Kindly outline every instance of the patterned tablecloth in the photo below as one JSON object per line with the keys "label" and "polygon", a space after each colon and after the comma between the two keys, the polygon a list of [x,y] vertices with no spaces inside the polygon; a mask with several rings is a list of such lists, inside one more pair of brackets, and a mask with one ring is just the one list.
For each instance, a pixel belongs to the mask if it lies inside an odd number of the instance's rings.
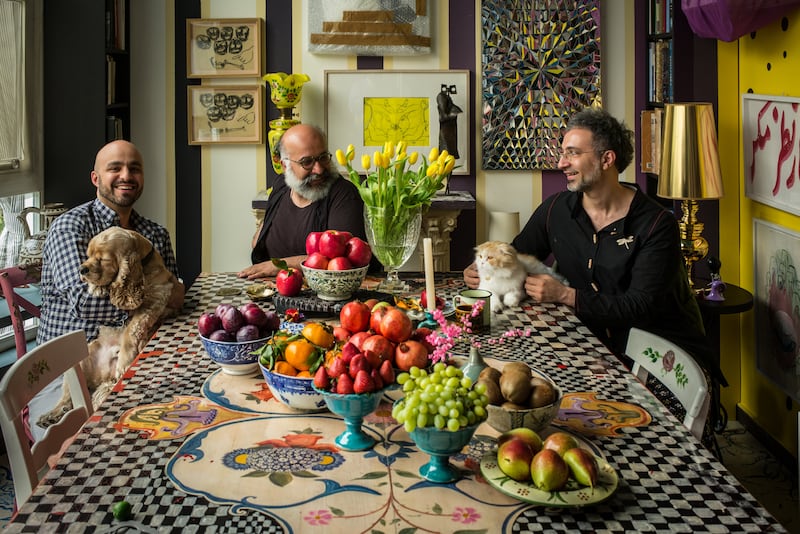
{"label": "patterned tablecloth", "polygon": [[[572,432],[602,454],[619,477],[617,489],[606,501],[582,507],[560,507],[526,503],[502,494],[483,479],[477,466],[481,456],[493,448],[496,431],[482,424],[469,446],[452,460],[466,475],[455,484],[431,484],[418,475],[419,466],[428,460],[390,416],[390,398],[365,420],[365,429],[379,441],[372,450],[356,453],[339,450],[333,441],[344,425],[331,413],[297,414],[274,400],[259,376],[235,377],[224,374],[207,358],[196,332],[197,317],[222,302],[245,303],[248,284],[231,273],[202,274],[188,292],[184,314],[164,325],[9,526],[7,532],[134,532],[588,532],[784,532],[783,528],[689,432],[624,368],[566,307],[530,304],[495,316],[490,333],[480,336],[482,354],[500,360],[523,359],[552,377],[565,393],[554,427]],[[459,276],[437,275],[437,292],[452,296],[463,286]],[[124,499],[133,506],[132,521],[116,521],[110,511],[113,504]],[[424,280],[411,280],[422,290]]]}

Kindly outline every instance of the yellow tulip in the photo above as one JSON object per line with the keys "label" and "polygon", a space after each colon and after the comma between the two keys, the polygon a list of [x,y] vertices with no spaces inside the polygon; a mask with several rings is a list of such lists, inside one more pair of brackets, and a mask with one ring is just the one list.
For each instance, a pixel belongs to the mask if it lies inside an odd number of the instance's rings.
{"label": "yellow tulip", "polygon": [[440,174],[440,166],[438,162],[435,162],[429,166],[426,172],[426,177],[431,177]]}
{"label": "yellow tulip", "polygon": [[388,154],[388,157],[391,158],[394,154],[394,148],[393,144],[389,141],[386,141],[384,145],[384,154]]}
{"label": "yellow tulip", "polygon": [[396,150],[399,153],[405,153],[407,149],[407,144],[405,141],[401,141],[397,143]]}
{"label": "yellow tulip", "polygon": [[347,161],[345,155],[341,149],[337,149],[335,153],[337,162],[342,166],[346,165]]}
{"label": "yellow tulip", "polygon": [[439,153],[438,147],[433,147],[430,151],[428,159],[429,163],[437,160]]}
{"label": "yellow tulip", "polygon": [[418,152],[415,151],[411,153],[408,159],[410,165],[412,165],[416,163],[418,159]]}
{"label": "yellow tulip", "polygon": [[447,175],[448,174],[452,171],[455,165],[455,158],[451,155],[447,160],[444,169],[443,174]]}
{"label": "yellow tulip", "polygon": [[437,159],[437,161],[441,164],[439,165],[444,165],[449,155],[449,153],[447,150],[443,150],[439,155]]}
{"label": "yellow tulip", "polygon": [[368,154],[364,154],[363,156],[362,154],[361,160],[362,166],[364,170],[368,170],[370,168],[371,164],[370,157]]}
{"label": "yellow tulip", "polygon": [[354,158],[355,154],[355,148],[353,144],[349,144],[347,148],[347,160],[351,162]]}

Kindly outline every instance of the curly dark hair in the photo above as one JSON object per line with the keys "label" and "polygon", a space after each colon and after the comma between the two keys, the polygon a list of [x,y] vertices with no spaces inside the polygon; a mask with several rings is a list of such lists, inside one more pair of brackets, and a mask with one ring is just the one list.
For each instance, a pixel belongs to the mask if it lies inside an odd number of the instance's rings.
{"label": "curly dark hair", "polygon": [[566,131],[578,128],[589,130],[593,137],[593,148],[598,151],[611,150],[616,154],[616,167],[619,173],[623,172],[632,161],[634,152],[633,138],[634,132],[626,127],[624,123],[619,121],[603,109],[587,107],[576,113],[569,119]]}

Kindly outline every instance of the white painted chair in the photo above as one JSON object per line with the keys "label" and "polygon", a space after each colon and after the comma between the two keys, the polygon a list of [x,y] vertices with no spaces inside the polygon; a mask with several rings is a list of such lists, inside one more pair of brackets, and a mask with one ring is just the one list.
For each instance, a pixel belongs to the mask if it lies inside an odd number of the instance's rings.
{"label": "white painted chair", "polygon": [[675,396],[687,411],[683,423],[698,439],[702,439],[703,429],[709,413],[711,398],[709,384],[701,367],[689,354],[673,343],[659,336],[633,327],[630,331],[625,353],[634,361],[632,371],[644,384],[650,374],[663,383]]}
{"label": "white painted chair", "polygon": [[[17,506],[21,506],[29,497],[35,487],[50,468],[48,461],[51,456],[60,454],[62,448],[78,431],[94,410],[80,362],[89,355],[85,331],[79,330],[52,339],[31,349],[11,366],[0,382],[0,424],[5,442],[15,490]],[[35,395],[62,374],[69,385],[73,407],[59,422],[49,427],[42,438],[31,446],[24,428],[22,411]]]}

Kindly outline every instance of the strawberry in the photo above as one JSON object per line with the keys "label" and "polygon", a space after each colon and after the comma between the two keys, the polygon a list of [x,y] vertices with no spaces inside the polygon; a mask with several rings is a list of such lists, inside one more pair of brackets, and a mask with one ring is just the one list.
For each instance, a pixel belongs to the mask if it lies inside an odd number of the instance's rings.
{"label": "strawberry", "polygon": [[350,360],[348,373],[354,380],[359,371],[364,370],[369,370],[368,363],[364,355],[360,353],[358,353]]}
{"label": "strawberry", "polygon": [[374,383],[374,388],[376,391],[381,389],[385,386],[382,378],[381,378],[379,370],[376,368],[372,368],[370,372],[370,376]]}
{"label": "strawberry", "polygon": [[331,383],[330,378],[327,371],[324,366],[320,366],[315,374],[314,379],[314,384],[317,388],[325,390],[329,390]]}
{"label": "strawberry", "polygon": [[327,370],[330,378],[334,378],[338,379],[342,375],[346,374],[347,369],[347,365],[341,357],[337,357],[332,360]]}
{"label": "strawberry", "polygon": [[353,391],[358,394],[371,392],[375,390],[375,384],[370,375],[369,372],[362,368],[358,373],[353,381]]}
{"label": "strawberry", "polygon": [[336,393],[341,394],[354,394],[354,382],[352,378],[346,373],[342,373],[337,380],[336,389]]}
{"label": "strawberry", "polygon": [[392,384],[395,380],[395,373],[391,363],[388,359],[382,362],[380,367],[379,372],[384,384],[387,385]]}
{"label": "strawberry", "polygon": [[350,342],[347,342],[342,346],[341,357],[347,365],[349,364],[351,359],[360,352],[356,345]]}

